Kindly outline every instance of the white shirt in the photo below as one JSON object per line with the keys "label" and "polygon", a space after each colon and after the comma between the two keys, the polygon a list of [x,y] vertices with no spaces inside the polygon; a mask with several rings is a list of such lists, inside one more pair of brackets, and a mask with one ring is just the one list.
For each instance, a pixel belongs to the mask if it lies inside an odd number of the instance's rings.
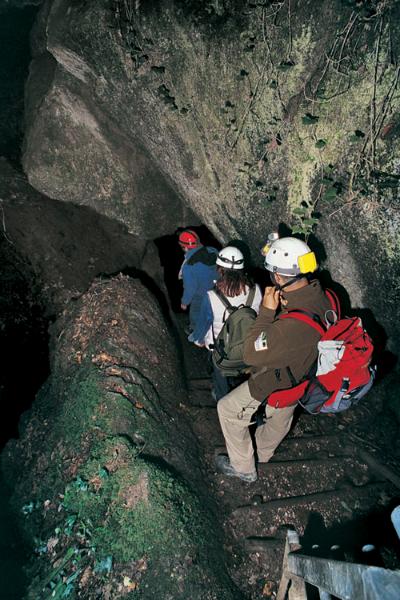
{"label": "white shirt", "polygon": [[[221,300],[213,290],[207,291],[213,314],[213,323],[207,332],[204,338],[204,342],[207,348],[210,349],[209,345],[214,343],[214,337],[216,339],[229,315],[229,312]],[[230,297],[226,296],[229,303],[233,306],[245,305],[250,289],[247,285],[246,287],[246,291],[238,296]],[[256,289],[251,307],[258,313],[262,298],[261,290],[258,284],[254,284]]]}

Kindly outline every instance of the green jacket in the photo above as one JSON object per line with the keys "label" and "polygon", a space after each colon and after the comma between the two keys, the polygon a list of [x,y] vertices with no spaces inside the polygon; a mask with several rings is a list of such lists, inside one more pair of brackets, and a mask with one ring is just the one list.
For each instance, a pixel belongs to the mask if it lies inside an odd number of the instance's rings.
{"label": "green jacket", "polygon": [[[317,357],[318,352],[317,347],[320,336],[310,325],[294,319],[279,319],[276,311],[261,306],[259,314],[245,341],[244,354],[244,360],[251,367],[250,372],[249,387],[251,395],[257,400],[261,401],[274,391],[292,387],[292,382],[287,371],[288,366],[298,383],[306,376]],[[288,303],[286,307],[282,309],[282,313],[292,310],[301,309],[319,315],[323,322],[326,311],[331,309],[330,303],[320,285],[319,281],[313,280],[310,284],[295,291],[282,293],[283,297]]]}

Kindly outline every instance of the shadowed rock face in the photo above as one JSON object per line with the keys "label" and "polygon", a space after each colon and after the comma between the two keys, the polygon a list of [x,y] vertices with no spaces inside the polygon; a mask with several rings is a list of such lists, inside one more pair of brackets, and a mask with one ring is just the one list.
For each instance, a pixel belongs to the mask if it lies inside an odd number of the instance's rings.
{"label": "shadowed rock face", "polygon": [[18,161],[20,154],[20,148],[23,137],[24,86],[28,73],[30,59],[29,42],[29,33],[33,25],[37,10],[31,6],[27,6],[6,2],[1,2],[0,9],[0,111],[1,115],[0,128],[0,156],[6,156],[14,161]]}
{"label": "shadowed rock face", "polygon": [[31,185],[54,199],[88,205],[100,213],[124,223],[135,234],[150,239],[170,231],[185,220],[185,210],[190,208],[222,242],[236,236],[245,239],[256,252],[269,231],[282,223],[308,235],[316,221],[327,268],[349,292],[354,304],[381,312],[381,291],[384,285],[390,310],[381,318],[386,328],[398,330],[395,299],[398,289],[399,228],[396,207],[400,160],[396,111],[400,102],[394,92],[399,74],[396,65],[398,38],[396,5],[391,3],[313,2],[254,3],[169,0],[162,3],[54,0],[44,4],[32,38],[34,58],[26,91],[26,133],[23,163]]}
{"label": "shadowed rock face", "polygon": [[90,284],[93,278],[101,274],[115,273],[126,268],[139,269],[145,262],[148,275],[158,280],[159,271],[157,251],[153,243],[128,234],[126,227],[116,221],[99,214],[85,206],[76,206],[63,202],[55,201],[39,193],[28,184],[25,177],[12,168],[6,160],[0,160],[0,193],[2,213],[2,228],[3,234],[0,241],[0,253],[2,258],[7,258],[12,250],[16,251],[32,272],[28,279],[32,279],[31,286],[36,290],[40,289],[43,303],[47,305],[47,314],[58,314],[71,298],[79,296]]}
{"label": "shadowed rock face", "polygon": [[[33,61],[26,91],[26,99],[28,131],[25,145],[24,166],[32,185],[53,198],[94,208],[99,213],[117,220],[127,226],[130,233],[152,240],[166,230],[172,231],[186,220],[187,214],[169,180],[150,159],[147,152],[128,124],[135,115],[128,108],[122,120],[115,117],[109,109],[114,93],[96,65],[98,59],[93,54],[89,60],[69,47],[69,42],[63,39],[67,21],[74,32],[76,25],[69,18],[79,18],[79,12],[57,2],[49,11],[53,41],[41,37],[40,27],[49,25],[43,21],[47,8],[38,23],[36,40],[33,44],[36,57]],[[106,87],[111,96],[99,102],[96,98],[97,91]],[[102,34],[108,37],[106,30],[110,25],[105,22]],[[109,16],[106,10],[102,18]]]}

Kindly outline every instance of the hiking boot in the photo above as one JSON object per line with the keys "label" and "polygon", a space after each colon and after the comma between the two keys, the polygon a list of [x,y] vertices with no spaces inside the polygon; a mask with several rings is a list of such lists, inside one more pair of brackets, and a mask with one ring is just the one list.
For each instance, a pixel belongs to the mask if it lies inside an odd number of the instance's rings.
{"label": "hiking boot", "polygon": [[215,462],[217,470],[221,473],[225,475],[238,478],[248,483],[254,483],[257,479],[257,473],[255,470],[250,473],[243,473],[236,471],[230,463],[228,456],[220,454],[216,457]]}

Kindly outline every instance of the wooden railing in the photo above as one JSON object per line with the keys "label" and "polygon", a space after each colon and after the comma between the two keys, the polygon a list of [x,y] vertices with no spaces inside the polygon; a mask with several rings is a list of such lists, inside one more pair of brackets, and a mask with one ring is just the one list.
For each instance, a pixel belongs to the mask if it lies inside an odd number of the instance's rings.
{"label": "wooden railing", "polygon": [[[318,589],[321,600],[329,600],[333,598],[344,600],[400,600],[400,572],[379,567],[309,556],[302,554],[298,534],[293,530],[289,530],[287,534],[283,565],[282,576],[276,600],[307,600],[307,584]],[[400,505],[391,514],[392,523],[400,539]]]}

